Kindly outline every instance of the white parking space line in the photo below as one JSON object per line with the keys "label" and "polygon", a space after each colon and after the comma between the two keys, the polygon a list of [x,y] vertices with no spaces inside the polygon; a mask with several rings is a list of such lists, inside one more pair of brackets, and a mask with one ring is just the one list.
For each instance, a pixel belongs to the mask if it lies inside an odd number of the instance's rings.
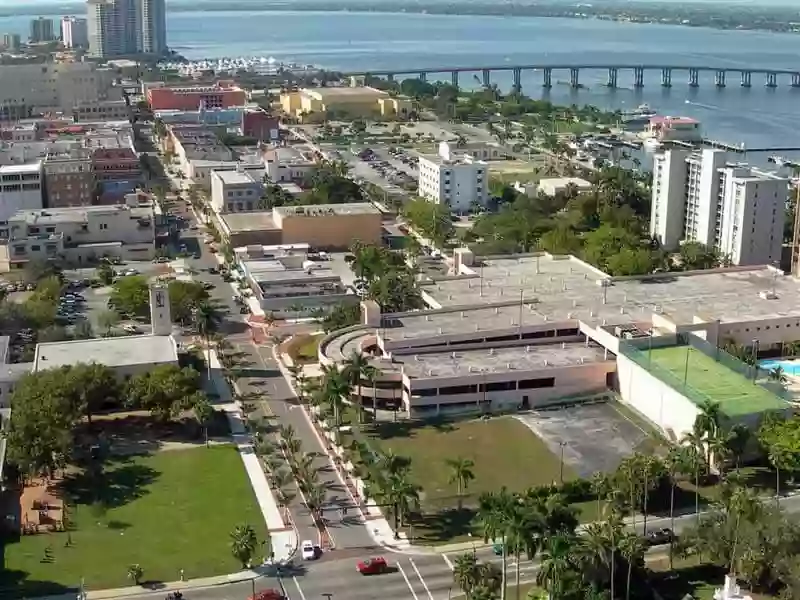
{"label": "white parking space line", "polygon": [[417,567],[412,558],[409,558],[409,561],[417,576],[422,584],[430,599],[430,600],[434,600],[433,596],[425,581]]}
{"label": "white parking space line", "polygon": [[419,599],[410,582],[399,561],[397,564],[398,569],[405,581],[414,599],[415,600],[419,600]]}
{"label": "white parking space line", "polygon": [[306,598],[304,594],[296,577],[294,576],[293,575],[292,579],[302,600],[306,600]]}
{"label": "white parking space line", "polygon": [[454,568],[453,564],[449,558],[446,554],[442,554],[442,557],[444,561],[447,565],[450,570],[454,572]]}

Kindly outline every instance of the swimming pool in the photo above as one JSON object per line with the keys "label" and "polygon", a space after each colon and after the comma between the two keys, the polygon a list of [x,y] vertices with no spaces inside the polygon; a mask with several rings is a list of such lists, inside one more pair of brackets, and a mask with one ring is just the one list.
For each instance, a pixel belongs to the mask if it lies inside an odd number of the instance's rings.
{"label": "swimming pool", "polygon": [[779,367],[788,375],[800,377],[800,359],[781,359],[777,360],[765,360],[759,361],[759,368],[768,371],[772,370]]}

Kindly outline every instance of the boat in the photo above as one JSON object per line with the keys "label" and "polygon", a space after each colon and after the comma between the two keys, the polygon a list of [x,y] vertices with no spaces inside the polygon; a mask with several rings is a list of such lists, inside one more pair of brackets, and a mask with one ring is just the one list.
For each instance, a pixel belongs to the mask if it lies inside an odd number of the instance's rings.
{"label": "boat", "polygon": [[651,118],[657,116],[657,112],[652,109],[647,103],[639,105],[636,109],[629,111],[622,111],[621,118],[622,123],[631,125],[636,124],[647,124]]}

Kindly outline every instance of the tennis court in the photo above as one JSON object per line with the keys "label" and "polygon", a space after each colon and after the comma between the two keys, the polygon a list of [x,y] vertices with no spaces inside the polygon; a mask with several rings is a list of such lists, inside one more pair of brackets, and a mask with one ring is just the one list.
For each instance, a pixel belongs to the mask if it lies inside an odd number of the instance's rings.
{"label": "tennis court", "polygon": [[651,371],[657,374],[657,370],[667,371],[672,377],[667,382],[695,403],[699,403],[704,399],[719,403],[721,409],[727,416],[731,417],[768,411],[785,409],[788,405],[783,399],[761,385],[734,371],[700,351],[690,346],[678,346],[653,349],[649,359],[652,363]]}

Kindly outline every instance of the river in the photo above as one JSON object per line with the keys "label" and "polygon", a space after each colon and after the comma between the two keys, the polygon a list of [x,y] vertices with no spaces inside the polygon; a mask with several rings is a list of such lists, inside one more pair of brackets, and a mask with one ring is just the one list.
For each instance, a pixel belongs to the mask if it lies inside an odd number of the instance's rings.
{"label": "river", "polygon": [[[596,20],[408,14],[283,12],[168,12],[168,41],[170,46],[189,59],[229,56],[271,56],[283,61],[315,64],[329,69],[346,70],[546,63],[654,63],[762,68],[796,68],[800,47],[800,35],[745,31],[728,31],[660,25],[632,24]],[[701,76],[700,88],[689,89],[682,73],[673,73],[673,87],[667,90],[659,85],[659,72],[647,73],[643,90],[632,89],[632,73],[619,73],[619,90],[610,90],[604,86],[605,72],[581,72],[581,81],[588,89],[573,90],[560,83],[547,92],[541,86],[541,73],[523,73],[523,92],[534,97],[548,96],[555,103],[593,104],[606,108],[633,108],[645,102],[663,114],[692,116],[702,121],[707,136],[737,144],[743,142],[752,147],[800,146],[797,124],[800,119],[800,89],[792,89],[784,79],[777,89],[766,89],[760,77],[754,76],[752,89],[740,88],[737,75],[732,73],[727,89],[714,88],[711,73]],[[0,17],[0,31],[27,33],[29,17]],[[502,89],[510,88],[511,73],[499,73],[492,78]],[[461,85],[476,84],[467,74],[461,74]],[[568,79],[568,73],[555,73],[554,79]],[[748,156],[752,161],[762,162],[764,157]]]}

